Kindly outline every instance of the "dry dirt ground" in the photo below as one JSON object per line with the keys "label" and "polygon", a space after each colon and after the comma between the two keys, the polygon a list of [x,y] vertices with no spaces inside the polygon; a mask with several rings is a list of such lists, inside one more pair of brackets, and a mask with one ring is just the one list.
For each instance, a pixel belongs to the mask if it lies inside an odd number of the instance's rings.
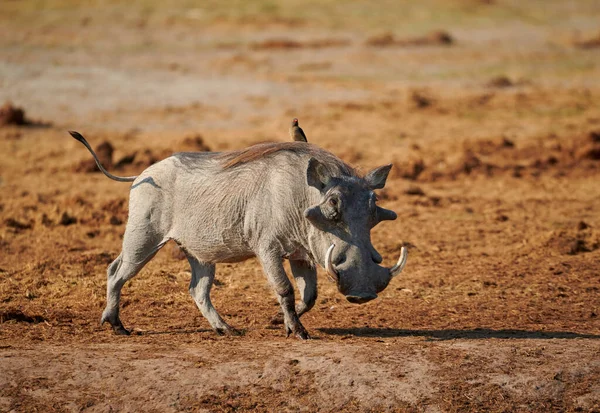
{"label": "dry dirt ground", "polygon": [[[600,3],[594,1],[431,0],[420,2],[324,2],[287,0],[244,2],[101,2],[85,7],[71,0],[47,2],[0,2],[0,99],[25,109],[25,125],[0,125],[0,411],[159,411],[429,411],[600,411]],[[103,155],[116,174],[132,174],[177,150],[230,150],[263,141],[286,141],[289,119],[297,116],[311,141],[363,170],[392,161],[395,167],[379,202],[398,213],[397,221],[383,223],[372,230],[373,242],[390,266],[403,244],[410,249],[407,267],[376,300],[360,306],[346,302],[320,272],[318,305],[302,318],[313,339],[305,342],[285,337],[281,327],[270,322],[278,307],[256,260],[218,266],[212,301],[230,323],[244,332],[240,337],[221,337],[212,332],[187,293],[190,270],[174,246],[168,246],[124,289],[122,319],[134,335],[120,338],[98,324],[104,301],[106,266],[118,255],[127,215],[128,184],[116,183],[93,171],[88,152],[65,132],[71,128],[84,134],[96,148],[105,141]]]}

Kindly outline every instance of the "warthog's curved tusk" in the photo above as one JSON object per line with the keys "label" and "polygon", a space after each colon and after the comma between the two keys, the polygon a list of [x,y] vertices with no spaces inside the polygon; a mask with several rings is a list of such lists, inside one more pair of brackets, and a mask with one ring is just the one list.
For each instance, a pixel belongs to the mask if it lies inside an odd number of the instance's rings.
{"label": "warthog's curved tusk", "polygon": [[391,278],[395,277],[396,276],[401,273],[406,263],[407,259],[407,251],[405,247],[402,247],[401,250],[399,259],[396,265],[389,269]]}
{"label": "warthog's curved tusk", "polygon": [[329,248],[326,254],[325,259],[325,267],[328,277],[328,279],[332,282],[338,283],[339,281],[339,276],[333,265],[331,261],[331,257],[335,244],[332,244]]}

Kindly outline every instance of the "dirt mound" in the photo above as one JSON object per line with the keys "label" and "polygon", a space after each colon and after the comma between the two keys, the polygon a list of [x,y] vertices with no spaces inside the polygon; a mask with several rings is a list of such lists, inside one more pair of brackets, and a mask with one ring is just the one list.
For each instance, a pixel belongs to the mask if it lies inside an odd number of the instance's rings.
{"label": "dirt mound", "polygon": [[349,101],[347,102],[333,102],[328,104],[329,107],[343,110],[344,111],[362,111],[371,112],[377,109],[375,105],[371,103],[358,102],[354,101]]}
{"label": "dirt mound", "polygon": [[412,196],[423,196],[426,194],[425,193],[421,187],[415,185],[411,185],[403,192],[407,195]]}
{"label": "dirt mound", "polygon": [[[101,164],[107,169],[112,168],[113,164],[113,157],[114,149],[112,145],[108,141],[104,141],[97,146],[96,145],[95,151],[99,159]],[[73,167],[73,172],[90,173],[97,173],[101,172],[98,168],[94,159],[86,159],[82,161]]]}
{"label": "dirt mound", "polygon": [[63,212],[58,222],[60,225],[67,226],[72,225],[77,223],[77,217],[73,216],[66,212]]}
{"label": "dirt mound", "polygon": [[488,88],[489,87],[494,88],[506,88],[510,87],[515,86],[515,84],[511,79],[506,76],[498,76],[493,78],[487,83]]}
{"label": "dirt mound", "polygon": [[178,146],[180,149],[180,151],[211,151],[210,147],[205,143],[204,139],[201,134],[198,134],[185,137]]}
{"label": "dirt mound", "polygon": [[14,232],[19,233],[25,230],[31,229],[33,226],[31,222],[23,222],[14,218],[7,218],[4,223],[6,227],[7,227],[13,230]]}
{"label": "dirt mound", "polygon": [[583,221],[581,221],[575,229],[556,231],[552,232],[545,243],[545,246],[564,255],[576,255],[594,251],[600,248],[600,232],[596,231]]}
{"label": "dirt mound", "polygon": [[32,323],[40,323],[46,321],[45,317],[38,315],[28,315],[19,310],[15,310],[13,311],[7,311],[0,313],[0,324],[11,321],[19,322]]}
{"label": "dirt mound", "polygon": [[423,109],[432,106],[435,100],[429,95],[427,91],[419,90],[412,90],[409,95],[409,99],[410,105],[414,108],[419,109]]}
{"label": "dirt mound", "polygon": [[494,139],[484,139],[464,142],[462,153],[440,157],[431,154],[415,161],[411,161],[400,165],[395,175],[409,180],[432,181],[443,179],[456,179],[462,175],[478,175],[492,177],[502,173],[519,178],[526,176],[537,177],[543,174],[551,173],[557,176],[564,176],[574,174],[588,174],[600,170],[600,143],[597,139],[597,130],[569,138],[561,139],[557,136],[541,137],[519,147],[513,141],[505,137]]}
{"label": "dirt mound", "polygon": [[599,48],[600,46],[600,31],[599,33],[593,36],[589,37],[585,39],[577,40],[573,41],[573,45],[578,48],[583,49],[590,49]]}
{"label": "dirt mound", "polygon": [[0,125],[26,125],[30,123],[25,116],[25,112],[22,108],[14,106],[11,102],[6,102],[0,109]]}
{"label": "dirt mound", "polygon": [[453,37],[448,32],[439,30],[432,32],[424,36],[400,39],[395,37],[393,34],[388,32],[370,37],[364,42],[368,46],[374,47],[409,46],[447,46],[452,45],[455,41]]}
{"label": "dirt mound", "polygon": [[170,156],[174,153],[172,150],[166,149],[153,149],[147,148],[143,150],[134,154],[134,159],[132,163],[136,168],[137,170],[148,167]]}
{"label": "dirt mound", "polygon": [[263,41],[251,43],[250,45],[250,49],[255,50],[285,50],[306,48],[311,49],[320,49],[325,48],[340,47],[349,45],[350,41],[343,39],[325,38],[327,39],[317,39],[306,41],[299,41],[286,38],[278,38],[274,39],[268,39]]}
{"label": "dirt mound", "polygon": [[[43,128],[51,126],[52,123],[38,120],[32,120],[27,117],[24,109],[20,107],[14,106],[11,102],[7,101],[0,109],[0,126],[17,126],[38,127]],[[6,136],[9,139],[17,139],[22,136],[18,133],[13,133]]]}
{"label": "dirt mound", "polygon": [[128,206],[126,198],[118,198],[107,201],[101,206],[101,210],[104,212],[103,217],[103,221],[107,222],[111,225],[120,225],[124,223],[127,219],[128,213]]}
{"label": "dirt mound", "polygon": [[392,177],[399,177],[405,179],[412,180],[416,180],[421,174],[425,169],[425,164],[422,158],[414,159],[407,162],[396,162],[395,166],[392,170]]}
{"label": "dirt mound", "polygon": [[[146,148],[126,154],[116,161],[113,168],[120,171],[125,170],[130,170],[139,172],[141,168],[145,168],[168,157],[177,152],[202,151],[210,151],[211,149],[205,142],[204,138],[199,134],[193,134],[185,137],[171,148]],[[134,168],[127,168],[130,166]]]}

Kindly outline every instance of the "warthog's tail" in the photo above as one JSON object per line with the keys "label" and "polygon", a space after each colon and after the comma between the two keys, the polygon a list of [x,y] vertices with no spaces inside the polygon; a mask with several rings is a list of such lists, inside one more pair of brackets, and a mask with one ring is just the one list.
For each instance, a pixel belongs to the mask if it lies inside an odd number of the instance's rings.
{"label": "warthog's tail", "polygon": [[101,172],[111,179],[121,182],[131,182],[135,180],[137,176],[122,177],[116,176],[110,173],[103,167],[94,151],[84,137],[79,133],[75,131],[69,131],[70,135],[77,140],[83,144],[91,153],[94,158],[97,165]]}

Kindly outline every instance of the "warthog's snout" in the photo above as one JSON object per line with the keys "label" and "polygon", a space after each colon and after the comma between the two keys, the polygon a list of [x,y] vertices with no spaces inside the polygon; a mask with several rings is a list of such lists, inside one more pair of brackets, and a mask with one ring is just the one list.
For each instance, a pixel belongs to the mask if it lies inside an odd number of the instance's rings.
{"label": "warthog's snout", "polygon": [[347,295],[346,298],[349,302],[356,304],[362,304],[377,298],[377,294],[367,294],[363,295]]}

